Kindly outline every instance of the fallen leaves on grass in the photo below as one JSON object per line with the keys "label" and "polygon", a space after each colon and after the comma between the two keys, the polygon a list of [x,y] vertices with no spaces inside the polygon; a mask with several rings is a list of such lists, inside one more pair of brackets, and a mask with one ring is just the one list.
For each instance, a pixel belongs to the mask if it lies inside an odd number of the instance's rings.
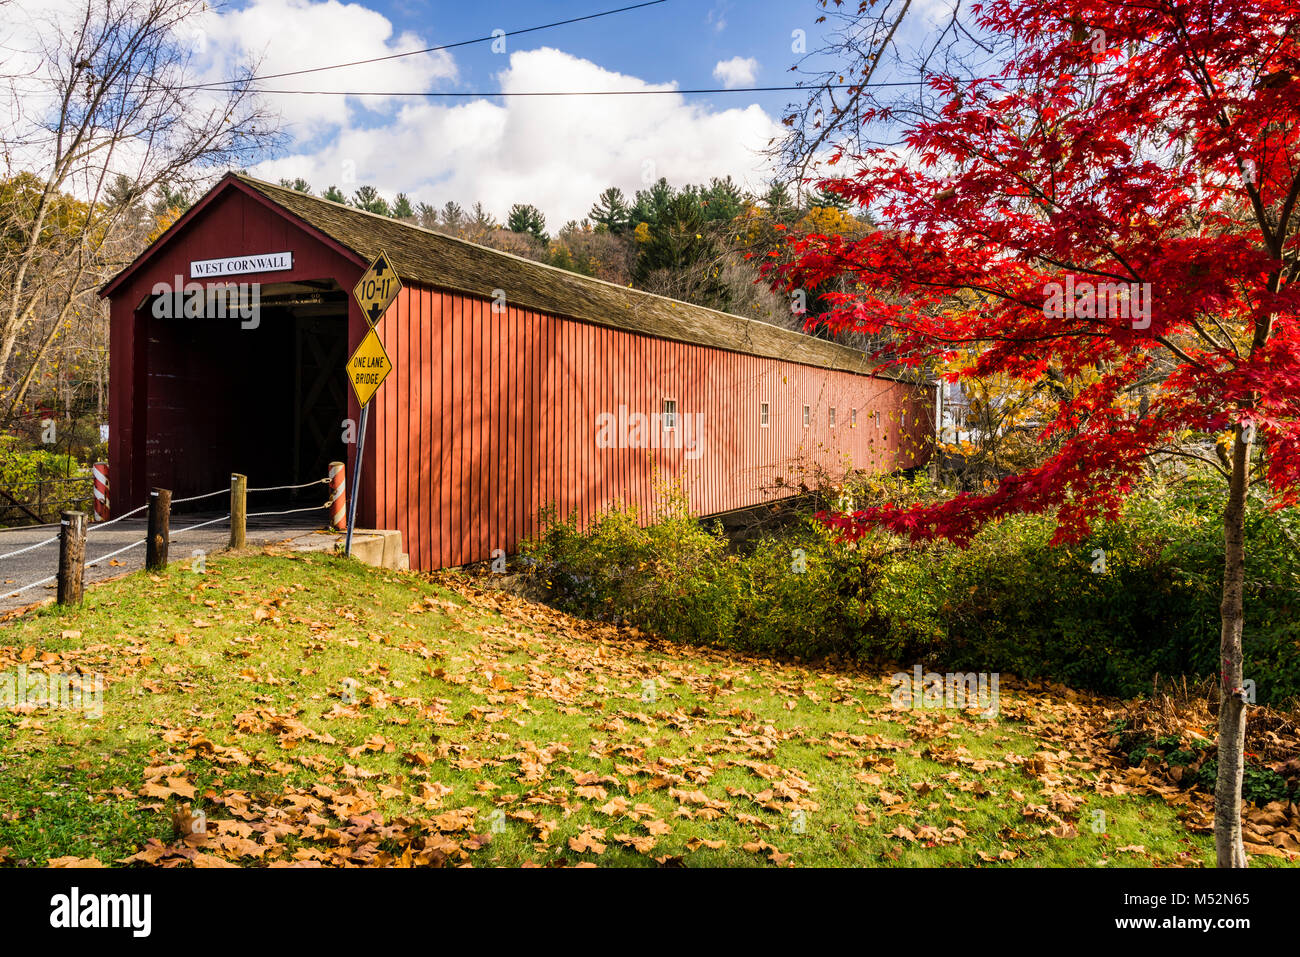
{"label": "fallen leaves on grass", "polygon": [[[1003,715],[995,721],[958,711],[894,711],[873,675],[791,666],[658,642],[634,629],[583,622],[513,596],[446,577],[459,600],[418,597],[401,612],[302,604],[293,585],[227,606],[204,600],[204,617],[182,616],[165,640],[170,661],[157,669],[146,644],[121,634],[115,644],[60,651],[0,648],[0,661],[51,669],[106,667],[113,679],[162,695],[188,695],[201,686],[185,656],[200,660],[215,644],[242,696],[239,708],[225,711],[187,702],[184,719],[156,717],[149,726],[158,741],[136,791],[122,789],[146,813],[170,816],[171,840],[151,839],[107,860],[145,866],[456,866],[518,859],[547,865],[646,862],[683,867],[695,853],[732,863],[793,865],[827,852],[817,843],[833,839],[863,862],[926,861],[928,855],[959,854],[962,863],[1006,864],[1089,834],[1082,819],[1094,797],[1143,795],[1174,805],[1192,830],[1206,827],[1208,804],[1186,773],[1169,775],[1153,762],[1131,766],[1112,741],[1120,711],[1113,704],[1050,687],[1003,682]],[[1248,852],[1286,858],[1300,853],[1297,807],[1275,802],[1245,811]],[[328,648],[350,648],[345,690],[309,691]],[[970,811],[998,814],[997,836],[979,835]],[[260,659],[280,643],[297,650],[289,668]],[[577,733],[547,734],[540,715],[570,718]],[[834,716],[834,728],[813,731],[807,716],[819,709]],[[1146,846],[1132,844],[1111,853],[1149,857]],[[63,856],[49,866],[81,866],[82,858]],[[217,634],[237,618],[239,634]]]}

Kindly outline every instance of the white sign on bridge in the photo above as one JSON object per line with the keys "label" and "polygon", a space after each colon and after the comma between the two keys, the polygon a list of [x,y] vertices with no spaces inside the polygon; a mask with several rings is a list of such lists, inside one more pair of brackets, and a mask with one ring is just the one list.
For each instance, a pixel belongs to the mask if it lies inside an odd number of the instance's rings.
{"label": "white sign on bridge", "polygon": [[213,277],[253,273],[289,270],[293,268],[293,252],[285,251],[197,261],[190,262],[190,278]]}

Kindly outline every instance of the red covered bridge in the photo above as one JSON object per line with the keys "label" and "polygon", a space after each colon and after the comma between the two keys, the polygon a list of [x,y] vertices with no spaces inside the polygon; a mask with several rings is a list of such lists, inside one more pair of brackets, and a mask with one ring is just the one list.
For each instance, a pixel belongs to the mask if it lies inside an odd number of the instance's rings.
{"label": "red covered bridge", "polygon": [[[352,461],[343,423],[360,415],[344,374],[345,361],[369,328],[349,291],[378,252],[386,252],[406,286],[376,327],[394,367],[373,403],[357,524],[400,530],[413,567],[428,569],[482,560],[536,532],[539,511],[549,504],[582,522],[619,501],[650,512],[663,483],[679,483],[697,514],[719,514],[790,494],[811,471],[890,470],[921,465],[928,459],[934,427],[934,388],[875,375],[861,352],[772,326],[585,277],[240,175],[229,174],[102,291],[111,299],[110,467],[113,510],[119,513],[144,502],[150,487],[169,487],[178,497],[220,488],[235,471],[262,487],[323,478],[330,460]],[[189,315],[171,291],[179,284],[209,291],[231,282],[256,284],[257,318],[232,308]]]}

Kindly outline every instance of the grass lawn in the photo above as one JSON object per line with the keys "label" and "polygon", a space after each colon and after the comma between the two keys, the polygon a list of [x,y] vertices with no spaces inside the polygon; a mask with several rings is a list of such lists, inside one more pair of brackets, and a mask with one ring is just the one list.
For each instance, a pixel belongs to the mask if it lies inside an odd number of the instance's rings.
{"label": "grass lawn", "polygon": [[24,703],[0,712],[0,860],[12,865],[145,863],[186,866],[353,865],[900,866],[1203,866],[1213,861],[1203,808],[1145,785],[1139,770],[1114,763],[1103,743],[1114,712],[1086,695],[1003,685],[996,719],[945,709],[894,710],[886,674],[822,670],[670,645],[462,583],[453,591],[419,574],[378,571],[341,558],[270,551],[262,555],[208,557],[205,574],[178,564],[162,575],[136,574],[91,590],[82,609],[62,614],[50,607],[0,625],[0,670],[106,676],[100,717]]}

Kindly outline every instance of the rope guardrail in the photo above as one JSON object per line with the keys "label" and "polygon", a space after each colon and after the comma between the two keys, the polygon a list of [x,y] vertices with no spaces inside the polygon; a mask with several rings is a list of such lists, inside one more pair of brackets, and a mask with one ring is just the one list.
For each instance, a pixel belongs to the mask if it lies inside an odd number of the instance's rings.
{"label": "rope guardrail", "polygon": [[15,597],[23,592],[36,587],[47,584],[58,579],[57,574],[24,586],[4,594],[5,599]]}
{"label": "rope guardrail", "polygon": [[327,477],[296,485],[285,485],[272,487],[256,488],[249,488],[247,492],[261,492],[291,490],[296,490],[310,487],[315,485],[326,484],[330,481],[328,475]]}
{"label": "rope guardrail", "polygon": [[172,499],[172,505],[180,504],[204,499],[214,497],[218,495],[229,495],[229,489],[220,489],[213,492],[176,499]]}
{"label": "rope guardrail", "polygon": [[147,544],[145,538],[130,544],[86,563],[85,567],[89,568],[106,560],[110,559],[131,549]]}
{"label": "rope guardrail", "polygon": [[247,513],[246,518],[269,516],[275,516],[308,512],[323,510],[328,507],[330,503],[326,502],[316,506],[276,511],[267,511]]}
{"label": "rope guardrail", "polygon": [[88,531],[95,530],[100,530],[121,521],[147,509],[148,505],[146,504],[108,521],[100,522],[89,526]]}
{"label": "rope guardrail", "polygon": [[190,531],[229,520],[231,516],[229,513],[219,518],[199,523],[179,530],[173,531],[170,534],[172,538]]}
{"label": "rope guardrail", "polygon": [[[254,488],[247,489],[247,493],[255,493],[298,490],[331,483],[329,476],[301,484]],[[107,521],[96,522],[87,527],[89,532],[102,529],[124,520],[146,509],[146,504]],[[222,488],[211,492],[172,500],[172,505],[183,504],[229,494],[229,489]],[[53,522],[36,525],[15,526],[11,528],[0,528],[0,534],[7,532],[30,531],[42,528],[59,528],[60,522]],[[271,512],[262,512],[257,515],[276,514],[289,514],[290,512],[275,513]],[[312,507],[303,511],[314,511],[317,507]],[[0,555],[0,559],[10,557],[7,555]],[[327,502],[323,507],[329,507]]]}
{"label": "rope guardrail", "polygon": [[41,542],[0,555],[0,560],[16,556],[59,541],[59,536],[54,536]]}
{"label": "rope guardrail", "polygon": [[[85,513],[65,511],[59,534],[0,555],[0,560],[12,558],[59,543],[59,572],[17,588],[0,591],[0,597],[12,598],[32,589],[58,582],[60,604],[80,602],[85,571],[141,546],[146,546],[145,567],[153,571],[167,565],[167,546],[173,538],[228,521],[231,525],[230,548],[238,548],[244,545],[245,523],[248,518],[272,517],[328,510],[338,497],[333,493],[328,501],[314,506],[246,513],[247,493],[296,491],[321,485],[340,486],[341,478],[332,468],[330,476],[308,482],[249,489],[245,475],[233,474],[230,488],[174,499],[167,490],[154,490],[148,503],[109,520],[87,526]],[[109,527],[148,511],[147,536],[87,561],[85,557],[85,548],[89,532]],[[200,501],[224,495],[230,495],[231,510],[223,515],[174,530],[169,529],[171,506]],[[18,531],[51,525],[1,530]]]}

